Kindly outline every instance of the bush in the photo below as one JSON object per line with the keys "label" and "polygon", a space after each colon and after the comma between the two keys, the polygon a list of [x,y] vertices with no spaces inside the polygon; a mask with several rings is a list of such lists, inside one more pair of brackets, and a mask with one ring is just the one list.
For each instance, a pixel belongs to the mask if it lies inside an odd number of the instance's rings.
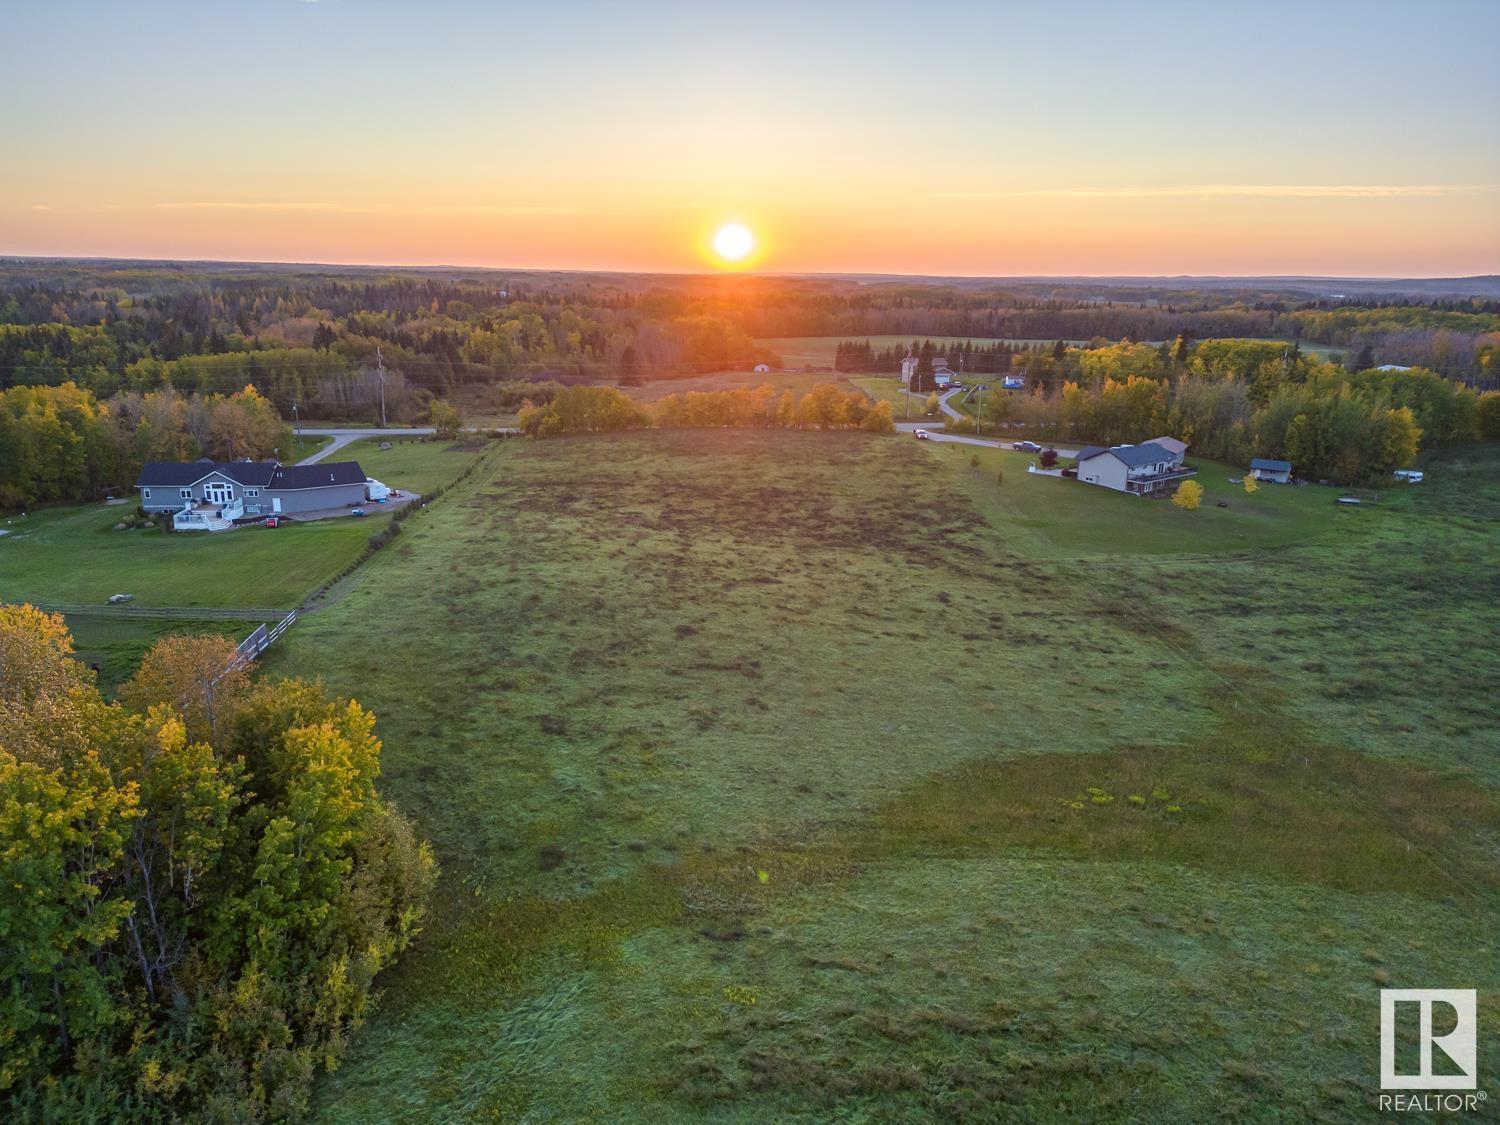
{"label": "bush", "polygon": [[1196,510],[1201,502],[1205,491],[1201,484],[1193,480],[1186,480],[1178,488],[1172,497],[1172,503],[1183,510]]}

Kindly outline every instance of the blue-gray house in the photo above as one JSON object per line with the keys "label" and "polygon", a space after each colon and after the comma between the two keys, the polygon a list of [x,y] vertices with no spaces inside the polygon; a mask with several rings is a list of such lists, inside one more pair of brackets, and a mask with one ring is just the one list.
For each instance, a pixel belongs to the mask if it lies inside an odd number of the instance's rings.
{"label": "blue-gray house", "polygon": [[135,486],[140,494],[141,507],[147,512],[172,513],[178,530],[226,530],[237,520],[280,514],[292,515],[351,508],[366,501],[366,477],[358,462],[348,461],[287,467],[275,461],[261,462],[247,461],[219,462],[207,458],[192,462],[150,462],[143,467]]}

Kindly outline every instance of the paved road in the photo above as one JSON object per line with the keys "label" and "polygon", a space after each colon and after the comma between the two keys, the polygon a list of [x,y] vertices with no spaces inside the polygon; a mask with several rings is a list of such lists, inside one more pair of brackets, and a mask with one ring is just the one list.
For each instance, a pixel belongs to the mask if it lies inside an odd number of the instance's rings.
{"label": "paved road", "polygon": [[294,432],[300,436],[327,436],[334,439],[320,450],[298,462],[298,466],[314,464],[347,445],[363,438],[378,438],[428,436],[437,432],[431,427],[385,428],[345,428],[299,427]]}
{"label": "paved road", "polygon": [[[941,428],[942,422],[900,422],[895,424],[898,432],[911,433],[921,428],[927,432],[931,441],[964,444],[992,448],[1012,448],[1014,439],[999,440],[974,436],[948,433]],[[1054,447],[1062,460],[1076,458],[1078,449]],[[958,392],[949,392],[940,402],[948,416],[956,418],[963,416],[946,406],[946,398]]]}

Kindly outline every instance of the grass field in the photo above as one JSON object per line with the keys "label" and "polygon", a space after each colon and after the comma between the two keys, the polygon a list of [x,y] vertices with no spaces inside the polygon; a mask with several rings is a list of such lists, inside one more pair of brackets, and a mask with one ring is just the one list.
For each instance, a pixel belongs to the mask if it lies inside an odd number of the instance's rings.
{"label": "grass field", "polygon": [[295,464],[319,451],[331,442],[332,438],[327,436],[305,435],[298,434],[293,437],[291,445],[287,448],[280,451],[280,460],[285,464]]}
{"label": "grass field", "polygon": [[735,389],[741,387],[753,388],[770,384],[779,393],[789,391],[798,396],[806,393],[814,384],[843,378],[830,373],[812,374],[797,372],[776,371],[767,373],[741,372],[723,372],[690,377],[656,380],[637,387],[625,387],[624,391],[639,402],[653,403],[671,394],[681,394]]}
{"label": "grass field", "polygon": [[450,483],[470,464],[485,447],[484,443],[390,438],[391,449],[380,450],[381,438],[371,438],[352,442],[341,450],[339,456],[358,461],[367,475],[397,489],[426,493]]}
{"label": "grass field", "polygon": [[1203,466],[1209,506],[1194,513],[1025,473],[1022,457],[852,434],[676,431],[506,445],[356,576],[342,602],[301,622],[270,670],[322,675],[375,708],[386,743],[383,784],[435,843],[445,871],[434,920],[317,1105],[321,1120],[855,1120],[1281,1117],[1360,1121],[1372,1114],[1380,987],[1465,982],[1481,988],[1482,1036],[1498,1030],[1500,883],[1492,852],[1500,831],[1495,572],[1500,450],[1429,460],[1429,482],[1353,514],[1334,511],[1329,490],[1268,488],[1248,498]]}
{"label": "grass field", "polygon": [[0,537],[0,597],[12,601],[103,603],[113,592],[133,593],[138,606],[287,608],[297,605],[309,590],[359,557],[371,532],[384,522],[378,515],[366,520],[340,519],[288,524],[274,531],[256,527],[217,534],[169,533],[156,529],[112,530],[130,509],[124,506],[91,505],[43,510],[5,525],[10,534]]}

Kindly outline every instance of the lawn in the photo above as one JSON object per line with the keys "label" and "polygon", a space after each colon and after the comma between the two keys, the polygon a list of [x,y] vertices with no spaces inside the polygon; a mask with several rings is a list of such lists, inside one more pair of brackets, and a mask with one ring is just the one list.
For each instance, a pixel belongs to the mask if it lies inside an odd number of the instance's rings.
{"label": "lawn", "polygon": [[114,525],[133,510],[127,506],[89,505],[43,510],[0,523],[10,534],[0,537],[0,599],[58,603],[102,603],[115,592],[134,593],[136,606],[286,608],[297,606],[310,590],[344,568],[361,554],[372,531],[385,523],[382,517],[286,523],[276,531],[257,526],[218,534],[170,533],[156,529],[114,530]]}
{"label": "lawn", "polygon": [[1344,490],[1312,486],[1264,486],[1252,495],[1229,480],[1242,478],[1244,470],[1196,458],[1188,459],[1205,491],[1200,509],[1186,512],[1167,501],[1145,500],[1061,477],[1026,473],[1037,455],[954,443],[934,443],[922,447],[958,473],[976,508],[1007,534],[1014,550],[1037,557],[1219,553],[1286,547],[1336,536],[1346,544],[1362,541],[1389,515],[1379,507],[1342,509],[1334,501]]}
{"label": "lawn", "polygon": [[[434,918],[338,1074],[320,1085],[321,1120],[857,1120],[1280,1117],[1364,1120],[1373,1106],[1379,987],[1470,981],[1495,1012],[1500,901],[1492,849],[1500,829],[1495,633],[1500,624],[1491,558],[1500,503],[1497,449],[1433,463],[1429,484],[1355,513],[1335,513],[1328,489],[1269,489],[1245,498],[1205,464],[1210,506],[1195,512],[1024,474],[1024,456],[924,446],[904,437],[751,431],[678,431],[504,444],[360,573],[341,602],[301,621],[269,668],[325,677],[379,714],[385,787],[434,842],[445,871]],[[1421,674],[1363,689],[1401,653],[1416,652]]]}
{"label": "lawn", "polygon": [[[426,493],[449,484],[480,455],[488,443],[480,441],[452,442],[440,439],[368,438],[350,443],[339,451],[339,458],[358,461],[366,474],[396,489]],[[386,451],[379,448],[384,440],[392,447]]]}
{"label": "lawn", "polygon": [[288,448],[281,450],[279,459],[285,464],[296,464],[302,460],[314,454],[329,444],[333,439],[327,436],[297,434],[293,436],[292,443]]}

